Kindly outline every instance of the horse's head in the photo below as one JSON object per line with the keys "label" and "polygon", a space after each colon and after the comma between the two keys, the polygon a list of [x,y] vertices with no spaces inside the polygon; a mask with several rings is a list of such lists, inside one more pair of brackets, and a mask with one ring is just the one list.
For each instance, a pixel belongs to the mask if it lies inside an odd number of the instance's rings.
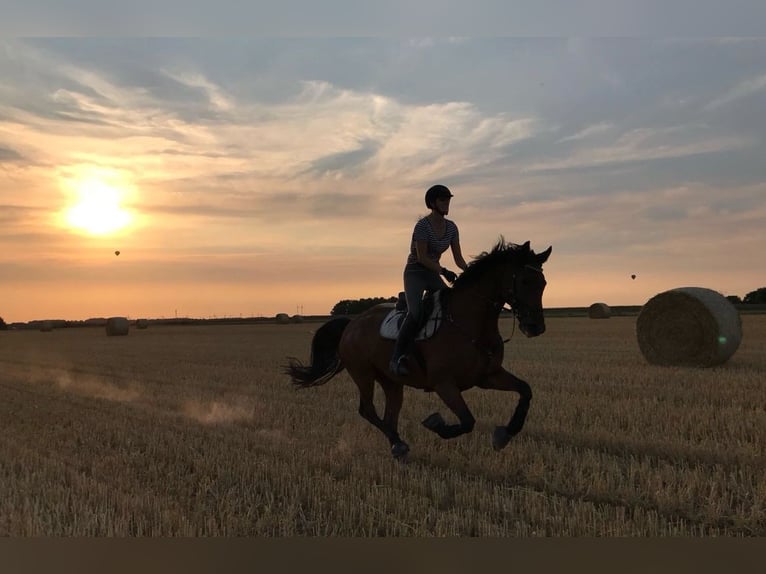
{"label": "horse's head", "polygon": [[521,245],[507,243],[502,236],[491,251],[482,253],[474,259],[453,284],[453,289],[459,291],[477,287],[483,291],[483,299],[491,301],[498,312],[505,303],[509,305],[518,319],[521,331],[529,337],[537,336],[545,332],[542,301],[542,296],[546,283],[541,267],[551,254],[552,246],[538,255],[531,250],[529,241]]}
{"label": "horse's head", "polygon": [[542,269],[542,265],[548,258],[552,251],[552,246],[538,255],[531,250],[528,241],[520,247],[527,253],[526,262],[518,266],[514,266],[505,274],[504,283],[505,302],[509,304],[518,320],[520,330],[528,337],[534,337],[543,334],[545,330],[542,297],[546,282]]}

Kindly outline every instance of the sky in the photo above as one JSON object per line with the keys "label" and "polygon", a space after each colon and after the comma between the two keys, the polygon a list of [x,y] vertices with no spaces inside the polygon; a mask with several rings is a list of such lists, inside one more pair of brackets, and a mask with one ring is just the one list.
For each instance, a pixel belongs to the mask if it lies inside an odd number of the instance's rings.
{"label": "sky", "polygon": [[[766,284],[766,37],[643,37],[329,36],[316,37],[126,37],[6,38],[0,41],[0,316],[9,322],[48,318],[273,316],[277,313],[327,314],[339,300],[397,295],[415,221],[427,213],[422,196],[435,182],[449,186],[454,195],[448,217],[457,223],[466,261],[492,247],[501,235],[516,244],[529,240],[536,251],[554,247],[546,268],[545,306],[640,305],[659,292],[676,287],[699,286],[740,297]],[[457,270],[448,251],[441,263]]]}

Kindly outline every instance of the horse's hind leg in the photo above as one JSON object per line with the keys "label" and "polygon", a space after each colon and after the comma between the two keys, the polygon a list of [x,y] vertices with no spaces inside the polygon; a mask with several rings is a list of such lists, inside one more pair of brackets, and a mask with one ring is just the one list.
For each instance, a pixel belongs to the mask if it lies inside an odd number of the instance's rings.
{"label": "horse's hind leg", "polygon": [[[360,393],[359,414],[382,432],[388,438],[393,456],[398,459],[405,457],[410,448],[400,438],[397,429],[398,417],[402,400],[400,387],[398,406],[396,402],[396,391],[391,389],[390,384],[383,388],[386,395],[386,405],[385,420],[379,417],[374,404],[374,391],[375,377],[373,372],[352,367],[347,369],[358,388]],[[390,397],[394,398],[393,402]]]}
{"label": "horse's hind leg", "polygon": [[453,438],[472,431],[475,424],[475,419],[464,400],[460,391],[455,384],[440,384],[434,389],[442,400],[458,418],[461,422],[458,424],[446,424],[443,418],[438,412],[434,413],[422,421],[423,426],[439,435],[442,438],[446,439]]}

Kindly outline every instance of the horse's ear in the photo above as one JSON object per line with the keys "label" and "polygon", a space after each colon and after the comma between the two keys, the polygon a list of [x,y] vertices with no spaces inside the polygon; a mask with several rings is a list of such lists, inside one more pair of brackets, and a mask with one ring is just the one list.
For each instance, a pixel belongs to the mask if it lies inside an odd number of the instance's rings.
{"label": "horse's ear", "polygon": [[549,246],[547,249],[539,254],[537,254],[536,259],[538,264],[541,265],[546,262],[550,255],[552,251],[552,246]]}
{"label": "horse's ear", "polygon": [[525,251],[530,251],[530,242],[528,239],[522,246],[522,247],[524,250]]}

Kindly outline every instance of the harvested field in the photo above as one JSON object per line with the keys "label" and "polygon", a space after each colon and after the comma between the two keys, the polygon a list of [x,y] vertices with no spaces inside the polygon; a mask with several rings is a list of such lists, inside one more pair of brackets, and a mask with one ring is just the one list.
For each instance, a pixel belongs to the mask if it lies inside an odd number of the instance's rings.
{"label": "harvested field", "polygon": [[[307,359],[312,332],[319,324],[155,327],[123,337],[105,337],[101,328],[60,329],[48,335],[37,331],[0,332],[0,486],[0,536],[295,536],[766,536],[766,353],[766,315],[744,315],[742,344],[727,364],[709,369],[651,366],[646,363],[635,340],[636,317],[618,317],[603,322],[580,318],[550,318],[544,336],[526,340],[517,329],[506,349],[506,366],[530,383],[535,394],[525,429],[499,454],[489,446],[493,426],[507,422],[517,396],[473,389],[464,395],[479,422],[472,434],[445,442],[420,426],[420,420],[435,410],[454,420],[436,396],[406,388],[400,428],[412,451],[406,466],[392,461],[383,435],[357,414],[357,390],[345,372],[321,388],[295,391],[280,370],[287,354]],[[501,333],[508,337],[513,330],[509,319],[501,320]]]}

